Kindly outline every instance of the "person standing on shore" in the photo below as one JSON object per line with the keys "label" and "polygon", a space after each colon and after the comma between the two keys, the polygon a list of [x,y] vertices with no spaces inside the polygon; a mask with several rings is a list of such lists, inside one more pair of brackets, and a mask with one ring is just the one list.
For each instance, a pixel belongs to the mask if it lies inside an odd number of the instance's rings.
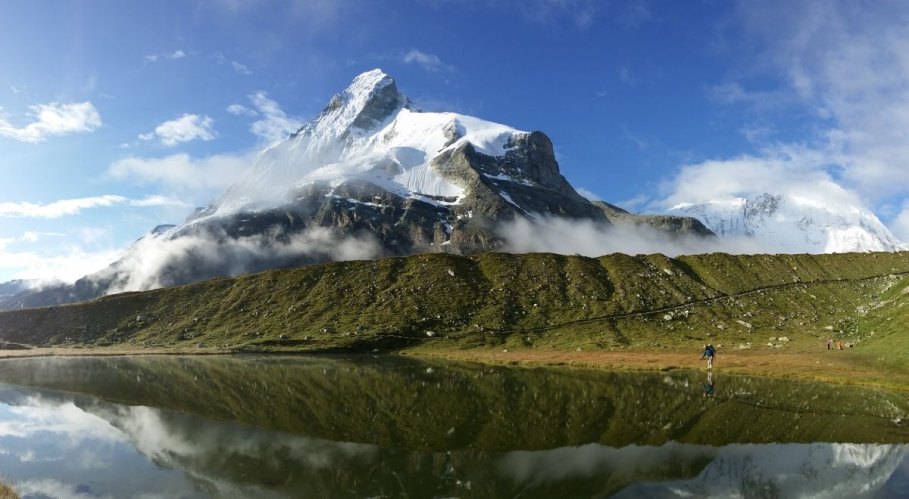
{"label": "person standing on shore", "polygon": [[707,344],[704,348],[704,352],[702,355],[701,359],[707,358],[707,369],[710,370],[712,369],[714,361],[716,355],[716,351],[712,344]]}

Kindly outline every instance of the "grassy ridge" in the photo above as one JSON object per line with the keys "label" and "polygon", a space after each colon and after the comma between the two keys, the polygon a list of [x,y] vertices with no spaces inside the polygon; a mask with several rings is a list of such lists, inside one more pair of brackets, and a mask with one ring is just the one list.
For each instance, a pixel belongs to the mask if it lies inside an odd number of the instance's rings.
{"label": "grassy ridge", "polygon": [[909,338],[899,332],[909,317],[907,283],[909,256],[905,253],[737,256],[722,254],[686,256],[673,259],[660,255],[632,256],[617,254],[596,258],[542,254],[511,255],[490,253],[469,257],[435,254],[367,261],[342,262],[213,280],[182,287],[116,295],[81,304],[0,313],[0,341],[40,345],[163,347],[265,351],[370,350],[496,347],[564,350],[608,348],[689,349],[708,340],[728,348],[817,348],[818,338],[835,337],[851,344],[861,344],[871,356],[874,344],[894,365],[903,357],[892,351],[909,345]]}

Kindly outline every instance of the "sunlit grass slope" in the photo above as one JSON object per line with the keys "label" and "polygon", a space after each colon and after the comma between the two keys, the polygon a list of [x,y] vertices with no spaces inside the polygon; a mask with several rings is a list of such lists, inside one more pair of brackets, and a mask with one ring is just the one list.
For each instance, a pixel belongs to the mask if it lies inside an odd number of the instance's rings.
{"label": "sunlit grass slope", "polygon": [[855,346],[883,362],[900,363],[909,342],[902,328],[909,320],[906,295],[909,255],[902,253],[737,256],[717,254],[678,257],[611,255],[598,258],[544,254],[491,254],[468,257],[434,254],[369,261],[342,262],[207,281],[182,287],[116,295],[81,304],[0,313],[0,340],[35,345],[161,347],[263,351],[373,350],[495,347],[514,349],[689,349],[708,341],[730,349],[817,349],[819,339],[833,338]]}

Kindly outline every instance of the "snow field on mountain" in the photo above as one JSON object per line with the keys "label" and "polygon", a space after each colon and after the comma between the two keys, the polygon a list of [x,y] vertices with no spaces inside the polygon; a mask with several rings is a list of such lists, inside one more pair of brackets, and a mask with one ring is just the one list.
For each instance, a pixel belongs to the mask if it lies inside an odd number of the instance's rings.
{"label": "snow field on mountain", "polygon": [[417,111],[402,94],[396,97],[397,107],[370,129],[358,128],[355,123],[378,92],[393,84],[393,79],[376,69],[358,76],[348,88],[336,96],[326,110],[294,136],[264,151],[246,177],[226,192],[217,203],[219,216],[245,209],[259,207],[285,199],[288,191],[318,182],[336,186],[352,180],[365,180],[402,197],[432,197],[463,198],[464,189],[441,176],[432,166],[433,159],[443,152],[470,142],[478,152],[492,156],[501,156],[506,153],[508,144],[516,135],[526,133],[507,126],[460,114],[447,112],[438,113]]}

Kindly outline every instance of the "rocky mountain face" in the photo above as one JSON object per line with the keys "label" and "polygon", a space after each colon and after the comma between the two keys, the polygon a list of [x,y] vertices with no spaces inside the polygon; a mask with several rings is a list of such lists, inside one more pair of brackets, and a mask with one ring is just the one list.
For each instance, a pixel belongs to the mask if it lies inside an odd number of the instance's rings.
{"label": "rocky mountain face", "polygon": [[605,228],[618,224],[646,226],[671,237],[713,237],[712,232],[694,218],[679,216],[639,216],[602,202],[592,202],[579,195],[560,172],[549,137],[540,132],[527,132],[465,115],[421,111],[398,90],[395,80],[378,69],[358,75],[347,89],[335,96],[318,116],[286,140],[263,151],[252,168],[209,207],[194,212],[184,224],[154,230],[139,240],[117,263],[70,286],[55,286],[0,301],[0,308],[19,308],[79,301],[119,291],[142,290],[188,283],[219,275],[233,275],[325,261],[432,252],[466,254],[509,249],[498,228],[518,219],[535,220],[541,217],[596,221]]}
{"label": "rocky mountain face", "polygon": [[769,251],[785,253],[831,253],[905,250],[906,246],[895,238],[883,223],[869,210],[863,206],[852,203],[830,202],[822,203],[792,195],[764,193],[758,195],[697,203],[682,203],[668,210],[670,214],[696,218],[720,237],[749,237],[767,247]]}

